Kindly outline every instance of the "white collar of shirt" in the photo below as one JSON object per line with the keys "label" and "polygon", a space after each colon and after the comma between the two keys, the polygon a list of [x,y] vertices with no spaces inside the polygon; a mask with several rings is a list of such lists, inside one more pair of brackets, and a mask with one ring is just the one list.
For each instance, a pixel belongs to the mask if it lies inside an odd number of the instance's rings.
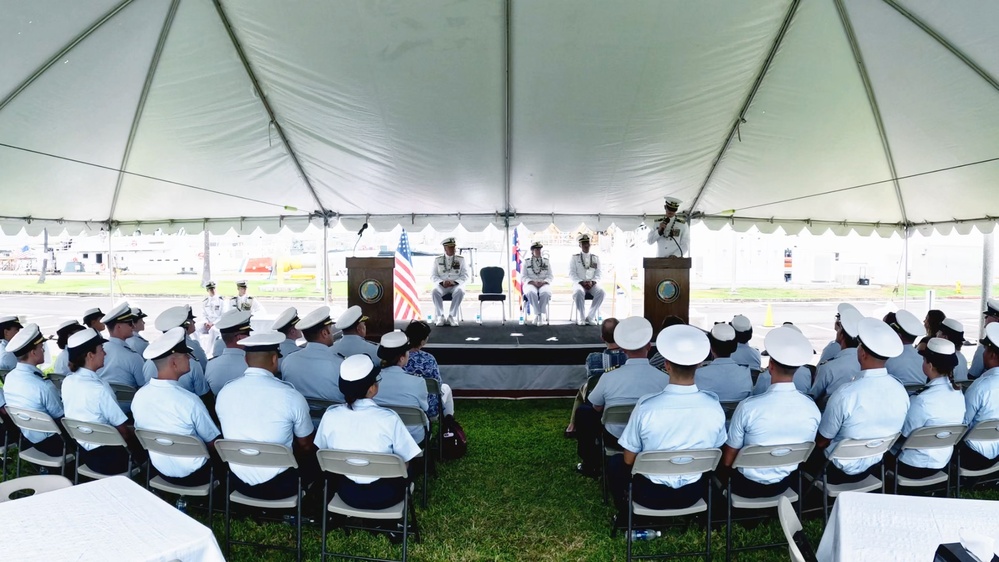
{"label": "white collar of shirt", "polygon": [[81,366],[74,374],[74,376],[81,376],[89,378],[96,380],[100,380],[98,376],[95,372]]}
{"label": "white collar of shirt", "polygon": [[245,350],[238,348],[232,348],[226,347],[223,351],[222,355],[234,355],[245,356]]}
{"label": "white collar of shirt", "polygon": [[161,379],[157,378],[151,378],[147,384],[149,385],[168,388],[171,387],[178,387],[178,381],[174,380]]}
{"label": "white collar of shirt", "polygon": [[950,385],[950,380],[946,377],[939,377],[929,381],[926,385],[926,387],[937,386]]}
{"label": "white collar of shirt", "polygon": [[798,390],[793,382],[784,382],[782,383],[772,383],[768,388],[767,392],[793,392]]}
{"label": "white collar of shirt", "polygon": [[357,410],[357,409],[376,408],[378,407],[376,403],[373,399],[363,398],[355,401],[352,406],[352,409]]}
{"label": "white collar of shirt", "polygon": [[999,373],[999,367],[995,367],[993,368],[988,370],[983,373],[980,378],[990,377]]}
{"label": "white collar of shirt", "polygon": [[649,359],[645,358],[627,358],[626,364],[636,365],[640,364],[649,365]]}
{"label": "white collar of shirt", "polygon": [[121,346],[125,346],[126,344],[125,340],[123,340],[112,336],[106,341],[109,343],[113,345]]}
{"label": "white collar of shirt", "polygon": [[883,368],[875,368],[877,369],[862,370],[859,378],[868,378],[875,377],[888,376],[887,369]]}
{"label": "white collar of shirt", "polygon": [[696,385],[685,385],[669,384],[664,388],[663,392],[669,394],[694,394],[700,391]]}
{"label": "white collar of shirt", "polygon": [[244,376],[263,376],[272,378],[275,376],[271,372],[261,368],[249,367],[244,371]]}

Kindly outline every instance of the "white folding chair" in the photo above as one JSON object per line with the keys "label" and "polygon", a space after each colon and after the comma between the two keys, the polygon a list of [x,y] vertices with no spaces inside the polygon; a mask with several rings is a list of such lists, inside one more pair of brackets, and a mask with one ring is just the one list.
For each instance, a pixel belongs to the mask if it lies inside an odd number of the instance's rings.
{"label": "white folding chair", "polygon": [[608,504],[609,481],[607,473],[607,462],[610,457],[623,453],[622,449],[615,447],[608,446],[605,442],[605,429],[608,424],[617,425],[626,425],[636,405],[634,402],[629,404],[618,405],[605,407],[601,415],[601,423],[603,427],[599,433],[600,449],[602,453],[601,462],[601,479],[603,500],[604,504]]}
{"label": "white folding chair", "polygon": [[[227,474],[226,483],[226,557],[229,557],[232,544],[248,545],[277,550],[295,551],[299,562],[302,558],[302,521],[301,506],[302,484],[300,475],[298,479],[297,493],[293,496],[274,500],[265,500],[251,497],[237,491],[233,493],[230,488],[231,477]],[[274,545],[231,540],[231,527],[230,506],[232,502],[247,506],[265,509],[296,509],[296,526],[297,536],[295,549]],[[291,448],[279,444],[227,439],[216,440],[216,448],[223,462],[229,465],[238,465],[261,468],[299,468]]]}
{"label": "white folding chair", "polygon": [[[910,449],[938,449],[947,448],[952,449],[961,439],[967,430],[967,426],[959,424],[930,426],[914,430],[901,446],[901,452]],[[945,483],[945,495],[949,498],[950,486],[949,464],[935,474],[922,478],[908,478],[899,475],[897,465],[894,471],[894,482],[893,493],[897,495],[899,487],[921,488]]]}
{"label": "white folding chair", "polygon": [[721,401],[720,404],[722,408],[726,418],[726,420],[730,420],[736,409],[741,401]]}
{"label": "white folding chair", "polygon": [[104,474],[93,469],[81,462],[77,462],[74,478],[74,484],[78,482],[79,474],[94,480],[121,475],[131,478],[133,470],[133,458],[125,440],[116,428],[110,425],[64,418],[62,422],[68,434],[82,447],[82,442],[91,443],[102,446],[119,447],[124,448],[128,456],[126,471],[118,474]]}
{"label": "white folding chair", "polygon": [[428,498],[428,489],[429,455],[428,450],[430,443],[430,424],[429,419],[424,411],[416,407],[393,405],[384,405],[383,407],[395,411],[405,426],[410,427],[421,425],[424,427],[424,440],[420,445],[421,451],[417,458],[422,457],[423,464],[422,507],[426,509]]}
{"label": "white folding chair", "polygon": [[48,376],[48,380],[52,382],[56,389],[61,391],[61,386],[67,375],[63,374],[51,373]]}
{"label": "white folding chair", "polygon": [[[398,455],[328,449],[323,449],[316,452],[322,471],[349,477],[388,478],[407,478],[406,462]],[[382,509],[360,509],[349,506],[336,493],[331,500],[329,494],[329,483],[327,478],[324,487],[324,504],[329,512],[348,517],[381,520],[402,520],[402,561],[406,561],[408,557],[408,536],[412,532],[416,541],[421,540],[414,507],[412,503],[412,486],[408,486],[402,501],[393,506]],[[330,556],[341,558],[383,561],[388,562],[388,559],[373,558],[344,553],[327,553],[327,525],[328,515],[323,513],[322,529],[321,562]],[[355,528],[367,529],[363,527],[349,527],[345,525],[345,529]]]}
{"label": "white folding chair", "polygon": [[[706,537],[705,550],[687,553],[671,553],[667,556],[702,556],[707,560],[711,560],[711,521],[712,485],[707,473],[714,471],[721,457],[722,453],[720,449],[700,449],[681,451],[646,451],[638,454],[632,469],[632,477],[629,481],[628,486],[627,548],[626,560],[667,557],[666,555],[632,556],[632,544],[633,516],[664,518],[684,516],[706,512]],[[707,487],[706,502],[703,498],[690,507],[679,509],[652,509],[636,503],[633,494],[633,478],[638,475],[655,476],[684,475],[685,474],[701,474],[701,482]]]}
{"label": "white folding chair", "polygon": [[[995,441],[999,440],[999,419],[994,419],[990,420],[985,420],[977,424],[965,434],[963,441]],[[956,486],[956,495],[960,496],[960,478],[981,478],[981,477],[999,473],[999,458],[996,459],[996,463],[989,467],[984,469],[974,470],[962,468],[960,462],[961,447],[957,446],[957,460],[958,474]]]}
{"label": "white folding chair", "polygon": [[[901,434],[896,433],[890,436],[868,439],[843,439],[835,448],[824,463],[820,473],[821,479],[816,478],[812,485],[821,489],[823,494],[823,513],[824,521],[828,521],[829,508],[828,503],[829,498],[835,498],[845,492],[868,492],[880,489],[884,493],[885,470],[883,456],[891,447]],[[835,460],[854,460],[874,456],[879,456],[881,465],[881,478],[870,475],[860,482],[830,485],[827,480],[827,470],[830,463]]]}
{"label": "white folding chair", "polygon": [[343,403],[334,401],[316,398],[306,398],[307,403],[310,411],[310,416],[317,428],[321,420],[328,408],[334,406],[342,404]]}
{"label": "white folding chair", "polygon": [[442,420],[444,416],[443,411],[444,407],[441,383],[435,379],[431,378],[424,378],[427,389],[428,395],[433,395],[437,397],[438,411],[435,416],[429,417],[429,422],[437,424],[437,438],[436,449],[438,462],[442,460],[443,426]]}
{"label": "white folding chair", "polygon": [[[802,480],[800,466],[809,456],[814,448],[814,441],[805,443],[764,446],[760,445],[751,445],[740,450],[732,466],[733,472],[741,468],[750,469],[763,469],[794,465],[798,483],[798,490],[802,490]],[[780,546],[780,543],[757,545],[734,550],[731,545],[732,533],[732,509],[770,509],[777,508],[782,498],[798,504],[798,513],[800,517],[801,504],[798,494],[790,487],[775,496],[756,498],[742,497],[732,492],[731,479],[730,477],[725,492],[727,498],[726,541],[726,560],[730,559],[733,552],[744,550],[752,550]]]}
{"label": "white folding chair", "polygon": [[[803,530],[800,520],[788,498],[783,497],[779,499],[778,508],[778,513],[779,519],[783,532],[788,544],[789,555],[792,562],[809,562],[796,542],[795,536]],[[812,554],[811,559],[816,559]]]}
{"label": "white folding chair", "polygon": [[213,509],[214,468],[205,443],[199,437],[140,429],[135,429],[136,436],[144,449],[152,453],[156,453],[166,456],[182,458],[206,458],[209,465],[209,479],[207,484],[192,486],[183,486],[169,482],[160,476],[152,477],[152,465],[147,472],[146,485],[147,489],[154,489],[181,496],[200,497],[208,497],[208,505],[209,529],[212,525]]}
{"label": "white folding chair", "polygon": [[[54,420],[46,413],[7,405],[6,410],[13,423],[22,430],[30,430],[42,432],[60,434],[61,430]],[[64,438],[62,455],[58,456],[48,455],[32,447],[25,449],[23,445],[24,439],[22,434],[18,441],[19,458],[29,463],[48,468],[60,468],[60,474],[65,475],[66,463],[74,461],[74,456],[66,452],[66,443]],[[15,476],[20,477],[20,465],[18,462]]]}
{"label": "white folding chair", "polygon": [[32,475],[9,480],[0,484],[0,503],[19,499],[11,496],[20,492],[32,491],[32,494],[26,494],[22,497],[44,493],[72,486],[73,484],[70,480],[60,475]]}

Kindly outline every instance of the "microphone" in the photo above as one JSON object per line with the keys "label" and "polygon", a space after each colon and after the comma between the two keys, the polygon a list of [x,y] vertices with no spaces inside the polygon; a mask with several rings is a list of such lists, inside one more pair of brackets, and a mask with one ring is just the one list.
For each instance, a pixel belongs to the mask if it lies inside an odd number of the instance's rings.
{"label": "microphone", "polygon": [[359,230],[357,234],[358,237],[353,247],[352,252],[352,257],[356,252],[356,248],[360,240],[363,233],[369,226],[366,221]]}

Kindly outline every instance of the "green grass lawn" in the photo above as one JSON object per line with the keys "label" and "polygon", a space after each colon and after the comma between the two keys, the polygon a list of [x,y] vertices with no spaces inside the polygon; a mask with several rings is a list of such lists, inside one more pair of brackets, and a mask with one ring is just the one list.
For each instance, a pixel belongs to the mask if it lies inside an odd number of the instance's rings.
{"label": "green grass lawn", "polygon": [[[609,521],[614,509],[602,503],[599,482],[575,474],[575,442],[562,437],[570,404],[569,400],[459,400],[458,416],[469,436],[469,454],[462,460],[441,464],[438,477],[431,481],[430,506],[417,512],[424,540],[411,546],[410,555],[413,560],[440,561],[604,561],[624,559],[625,542],[621,533],[615,540],[609,537]],[[390,545],[386,537],[356,531],[347,538],[339,529],[329,532],[330,548],[370,556],[401,557],[401,547]],[[293,546],[294,534],[290,526],[277,522],[259,523],[244,519],[233,520],[233,536],[239,540],[270,541]],[[660,539],[636,544],[638,552],[697,548],[702,533],[699,527],[670,530]],[[740,525],[735,527],[735,545],[784,540],[774,513],[773,520],[749,530]],[[294,560],[293,554],[236,546],[230,561],[275,561]],[[305,560],[318,560],[320,545],[319,523],[304,529]],[[787,560],[786,548],[740,553],[737,560]],[[823,525],[817,512],[810,518],[806,513],[806,533],[817,548]],[[724,560],[724,532],[719,524],[712,536],[714,560]],[[224,541],[224,518],[216,514],[214,529],[221,545]],[[999,500],[997,492],[975,492],[964,496]],[[205,523],[204,511],[196,510],[192,499],[187,512]],[[714,518],[724,520],[724,512],[717,510]],[[307,514],[319,521],[317,512]]]}

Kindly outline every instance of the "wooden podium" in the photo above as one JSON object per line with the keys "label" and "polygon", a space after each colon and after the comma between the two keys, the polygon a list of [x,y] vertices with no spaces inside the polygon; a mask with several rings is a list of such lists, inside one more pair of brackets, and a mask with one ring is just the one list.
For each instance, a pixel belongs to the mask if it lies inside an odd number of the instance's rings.
{"label": "wooden podium", "polygon": [[645,280],[644,317],[652,323],[655,335],[659,333],[663,321],[667,316],[676,315],[689,323],[689,272],[692,262],[691,258],[668,257],[670,258],[644,258]]}
{"label": "wooden podium", "polygon": [[348,257],[345,262],[348,269],[348,286],[347,303],[348,307],[356,305],[360,306],[364,315],[370,319],[366,321],[367,339],[377,343],[384,334],[394,330],[394,257]]}

